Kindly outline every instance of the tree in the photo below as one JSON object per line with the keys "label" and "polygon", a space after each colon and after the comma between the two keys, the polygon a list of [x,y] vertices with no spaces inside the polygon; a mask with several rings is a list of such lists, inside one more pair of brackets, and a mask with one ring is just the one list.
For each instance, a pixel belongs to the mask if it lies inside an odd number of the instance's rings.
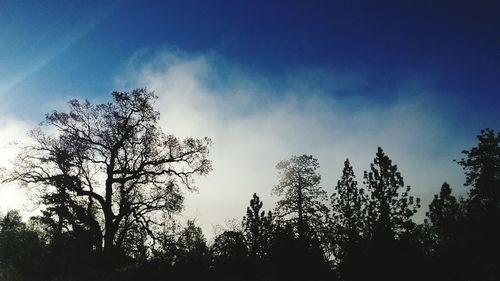
{"label": "tree", "polygon": [[269,258],[266,269],[267,273],[264,278],[257,280],[285,280],[289,281],[294,280],[332,280],[330,264],[325,257],[323,249],[318,238],[307,234],[302,240],[297,237],[295,226],[285,221],[277,221],[273,229],[273,236],[269,253]]}
{"label": "tree", "polygon": [[4,216],[0,222],[0,230],[4,231],[17,230],[23,229],[27,226],[22,222],[22,218],[18,210],[11,210]]}
{"label": "tree", "polygon": [[[405,187],[403,178],[397,170],[397,165],[393,165],[391,160],[385,154],[379,146],[374,162],[371,165],[371,172],[365,171],[364,175],[365,183],[368,189],[371,193],[368,212],[372,222],[372,234],[376,239],[391,240],[400,236],[412,228],[414,224],[411,218],[417,211],[420,206],[420,199],[409,195],[411,189],[409,185]],[[400,189],[405,189],[401,192],[400,193]]]}
{"label": "tree", "polygon": [[250,257],[254,260],[263,260],[268,254],[269,249],[272,236],[272,217],[271,212],[265,213],[265,211],[261,211],[263,204],[259,197],[254,192],[250,205],[247,209],[247,214],[243,219],[243,231],[245,238],[245,240],[248,246]]}
{"label": "tree", "polygon": [[500,133],[495,133],[492,129],[488,129],[481,130],[481,134],[477,136],[478,141],[478,145],[469,150],[461,151],[466,156],[457,162],[464,169],[466,177],[466,186],[471,186],[469,197],[472,203],[498,211],[500,207]]}
{"label": "tree", "polygon": [[332,217],[332,231],[331,235],[335,258],[342,259],[348,255],[366,234],[367,218],[367,210],[368,198],[363,189],[359,188],[352,167],[346,158],[344,165],[342,176],[335,187],[335,192],[331,195]]}
{"label": "tree", "polygon": [[477,137],[478,141],[478,145],[468,150],[461,151],[466,156],[457,162],[464,169],[466,178],[465,185],[471,187],[468,200],[466,200],[467,222],[467,226],[466,230],[467,240],[466,257],[468,261],[468,266],[472,269],[469,273],[468,279],[474,278],[478,280],[495,280],[500,274],[500,257],[497,255],[500,250],[500,241],[498,238],[500,235],[500,133],[496,133],[491,129],[484,129]]}
{"label": "tree", "polygon": [[45,261],[47,256],[46,246],[41,234],[23,221],[19,212],[15,210],[10,210],[0,221],[0,280],[37,280],[44,279],[47,274]]}
{"label": "tree", "polygon": [[[46,226],[51,239],[51,244],[52,250],[60,254],[53,256],[62,257],[62,262],[66,262],[63,252],[67,252],[67,245],[65,245],[68,241],[62,241],[69,238],[78,243],[79,247],[91,251],[95,249],[98,253],[102,251],[102,237],[101,227],[97,219],[97,208],[92,200],[85,202],[72,197],[64,185],[58,184],[54,192],[41,194],[40,202],[46,207],[42,212],[42,216],[37,219]],[[72,235],[67,235],[70,230]]]}
{"label": "tree", "polygon": [[429,220],[422,226],[426,228],[431,244],[431,250],[428,256],[432,262],[430,266],[437,280],[464,280],[464,270],[470,266],[468,262],[469,258],[469,245],[468,230],[466,226],[466,212],[464,207],[465,203],[463,200],[458,200],[452,194],[452,190],[449,185],[445,182],[441,187],[439,194],[435,195],[429,206],[429,211],[425,214]]}
{"label": "tree", "polygon": [[415,225],[411,217],[416,213],[421,201],[409,195],[411,188],[404,185],[403,178],[397,168],[379,146],[369,173],[365,170],[364,177],[364,182],[370,194],[368,206],[368,232],[366,246],[363,253],[358,255],[358,268],[366,268],[365,271],[354,272],[350,270],[352,280],[363,280],[371,278],[389,280],[403,280],[412,279],[418,277],[418,271],[409,276],[407,275],[411,270],[412,260],[416,256],[416,250],[412,243]]}
{"label": "tree", "polygon": [[209,267],[210,257],[209,249],[204,236],[200,227],[196,226],[193,220],[187,220],[187,226],[182,229],[178,236],[174,251],[175,257],[173,267],[175,273],[172,279],[176,280],[175,275],[178,280],[200,280],[207,277]]}
{"label": "tree", "polygon": [[247,262],[248,250],[245,244],[245,239],[242,232],[230,230],[229,229],[216,237],[210,250],[212,258],[212,263],[215,269],[218,280],[239,280],[244,279],[243,277],[247,275]]}
{"label": "tree", "polygon": [[192,220],[188,220],[187,225],[181,232],[178,238],[177,243],[177,263],[182,263],[188,265],[192,267],[195,266],[198,268],[204,268],[207,264],[208,252],[208,248],[207,243],[202,231],[201,227],[195,225],[195,222]]}
{"label": "tree", "polygon": [[463,213],[460,202],[452,195],[452,191],[449,185],[445,182],[441,187],[439,195],[435,195],[433,200],[429,206],[429,211],[425,214],[429,219],[440,243],[447,243],[456,235],[458,230],[457,227],[464,214]]}
{"label": "tree", "polygon": [[310,235],[314,233],[312,229],[316,230],[316,234],[321,233],[325,222],[324,216],[328,213],[328,209],[324,203],[327,198],[326,192],[319,186],[321,177],[317,171],[319,167],[318,161],[310,155],[292,156],[289,160],[284,160],[278,163],[277,167],[280,179],[278,184],[274,186],[273,193],[282,197],[277,203],[276,212],[280,218],[284,219],[294,226],[301,241],[306,235]]}
{"label": "tree", "polygon": [[47,114],[45,123],[30,133],[34,144],[25,146],[8,180],[16,180],[29,186],[42,186],[46,194],[67,194],[67,201],[86,209],[86,219],[102,234],[105,253],[112,252],[115,247],[120,247],[127,231],[137,228],[147,232],[150,237],[155,237],[155,228],[159,223],[160,214],[177,212],[182,208],[183,197],[181,193],[182,188],[194,189],[193,180],[194,175],[206,175],[211,169],[211,163],[207,157],[211,141],[207,138],[200,139],[188,138],[181,140],[174,136],[164,134],[158,126],[159,113],[153,109],[153,105],[156,95],[144,89],[137,89],[130,92],[112,92],[113,102],[101,104],[93,104],[88,101],[71,100],[69,104],[70,112],[54,112]]}

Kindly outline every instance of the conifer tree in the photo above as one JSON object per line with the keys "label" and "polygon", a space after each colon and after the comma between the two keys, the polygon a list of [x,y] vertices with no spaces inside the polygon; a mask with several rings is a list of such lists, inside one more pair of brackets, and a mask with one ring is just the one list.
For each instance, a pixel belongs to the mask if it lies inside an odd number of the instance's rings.
{"label": "conifer tree", "polygon": [[259,197],[254,192],[250,205],[247,209],[247,214],[243,219],[243,231],[248,247],[250,257],[255,260],[262,260],[267,256],[269,249],[272,236],[272,216],[270,211],[266,214],[263,210],[261,211],[263,204]]}
{"label": "conifer tree", "polygon": [[433,200],[429,206],[429,211],[425,214],[429,219],[435,233],[439,241],[442,242],[448,241],[456,235],[457,225],[460,219],[460,216],[463,215],[460,202],[452,194],[452,190],[446,181],[442,186],[439,194],[434,196]]}
{"label": "conifer tree", "polygon": [[359,243],[363,236],[366,235],[367,215],[366,216],[368,198],[363,189],[359,188],[351,165],[347,158],[344,163],[343,173],[341,178],[337,183],[335,190],[331,197],[332,215],[332,240],[334,255],[338,258],[342,259],[351,251],[355,245]]}
{"label": "conifer tree", "polygon": [[468,231],[465,223],[466,213],[464,208],[465,204],[463,199],[459,200],[452,194],[452,190],[449,185],[445,182],[441,187],[440,193],[435,195],[429,206],[429,210],[426,214],[427,218],[423,226],[427,233],[426,245],[430,250],[427,255],[433,262],[430,266],[435,276],[436,280],[463,280],[465,275],[463,274],[464,269],[468,268],[469,252],[469,245]]}
{"label": "conifer tree", "polygon": [[326,192],[319,186],[321,177],[317,170],[319,166],[317,159],[310,155],[292,156],[289,160],[283,160],[277,164],[280,179],[278,184],[274,186],[273,193],[282,197],[277,203],[276,213],[282,219],[288,222],[294,226],[299,239],[303,239],[306,235],[319,234],[322,232],[325,225],[325,215],[329,212],[324,202],[327,198]]}
{"label": "conifer tree", "polygon": [[371,172],[365,171],[364,175],[365,183],[371,194],[368,212],[372,225],[372,233],[375,239],[392,240],[398,237],[412,228],[415,225],[411,218],[417,211],[420,206],[420,199],[409,195],[411,189],[410,186],[405,186],[403,178],[398,170],[397,165],[393,165],[388,156],[383,152],[382,148],[379,147],[371,167]]}
{"label": "conifer tree", "polygon": [[471,187],[466,205],[467,217],[466,216],[467,226],[466,228],[467,244],[471,246],[465,249],[469,267],[471,268],[468,278],[473,278],[477,280],[492,280],[497,279],[500,274],[500,258],[498,254],[500,251],[500,241],[498,237],[500,236],[500,133],[496,133],[491,129],[484,129],[478,137],[478,145],[468,150],[461,151],[466,156],[457,162],[465,170],[466,181],[465,185]]}
{"label": "conifer tree", "polygon": [[477,136],[478,141],[478,145],[469,150],[461,151],[466,156],[457,162],[464,169],[466,177],[466,181],[465,185],[471,187],[470,194],[471,203],[487,208],[498,210],[500,207],[500,133],[495,133],[492,129],[488,129],[481,130],[481,134]]}

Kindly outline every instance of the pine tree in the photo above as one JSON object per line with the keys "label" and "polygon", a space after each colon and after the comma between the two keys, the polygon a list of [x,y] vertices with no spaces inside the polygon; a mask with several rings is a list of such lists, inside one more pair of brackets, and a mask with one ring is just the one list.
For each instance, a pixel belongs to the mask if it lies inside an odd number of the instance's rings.
{"label": "pine tree", "polygon": [[481,130],[481,134],[477,136],[478,141],[478,145],[469,150],[461,151],[466,157],[456,162],[464,169],[466,177],[466,181],[465,185],[471,187],[470,194],[471,203],[475,204],[477,208],[487,208],[497,211],[500,209],[500,133],[496,133],[491,129]]}
{"label": "pine tree", "polygon": [[243,231],[251,259],[256,260],[263,260],[268,254],[270,243],[272,236],[272,216],[271,212],[265,213],[265,211],[261,211],[263,204],[259,197],[254,192],[250,205],[247,209],[247,214],[243,219]]}
{"label": "pine tree", "polygon": [[434,196],[433,200],[429,206],[429,210],[426,214],[427,218],[423,227],[426,227],[427,233],[429,238],[426,242],[431,250],[427,255],[433,261],[431,266],[435,276],[436,280],[462,280],[465,276],[463,272],[469,265],[467,261],[469,259],[468,230],[465,224],[465,204],[463,200],[458,200],[452,194],[452,190],[449,185],[445,182],[441,187],[440,193]]}
{"label": "pine tree", "polygon": [[467,216],[467,245],[471,245],[466,250],[466,256],[468,261],[468,265],[471,270],[468,277],[478,280],[492,280],[497,279],[500,274],[500,258],[498,254],[500,251],[500,241],[498,237],[500,236],[500,133],[496,133],[491,129],[484,129],[478,137],[478,145],[468,150],[461,151],[466,156],[456,162],[463,167],[466,177],[466,186],[470,186],[469,198],[466,202]]}
{"label": "pine tree", "polygon": [[363,189],[359,188],[352,167],[347,158],[344,163],[343,173],[341,178],[335,187],[335,191],[331,197],[332,215],[332,248],[337,259],[342,259],[346,257],[360,241],[366,233],[367,217],[366,213],[367,209],[368,198]]}
{"label": "pine tree", "polygon": [[379,146],[374,162],[371,165],[371,172],[365,171],[364,176],[365,182],[371,195],[368,212],[372,222],[372,233],[375,239],[392,240],[398,237],[412,228],[414,224],[411,218],[417,211],[420,206],[420,199],[409,195],[411,189],[409,185],[405,187],[403,178],[397,168],[397,165],[393,165],[391,160],[385,154]]}
{"label": "pine tree", "polygon": [[322,233],[325,225],[325,215],[329,212],[324,202],[327,198],[326,192],[319,186],[321,177],[319,173],[316,171],[319,167],[318,161],[310,155],[292,156],[289,160],[280,161],[276,166],[279,172],[280,180],[278,184],[274,186],[273,193],[282,197],[277,203],[276,212],[280,218],[288,222],[294,226],[299,239],[303,240],[307,236],[314,236]]}
{"label": "pine tree", "polygon": [[409,195],[410,187],[404,185],[403,178],[397,168],[379,146],[369,173],[365,171],[364,175],[365,183],[370,193],[368,208],[368,239],[364,254],[358,255],[358,268],[366,268],[365,272],[358,272],[351,270],[351,280],[408,280],[415,276],[407,276],[411,269],[412,260],[415,256],[415,250],[411,245],[415,223],[411,220],[419,206],[420,200]]}
{"label": "pine tree", "polygon": [[429,206],[429,210],[426,214],[439,241],[441,243],[451,240],[456,233],[457,228],[460,218],[463,214],[460,203],[452,194],[452,191],[448,183],[444,182],[442,186],[439,195],[435,195],[433,200]]}

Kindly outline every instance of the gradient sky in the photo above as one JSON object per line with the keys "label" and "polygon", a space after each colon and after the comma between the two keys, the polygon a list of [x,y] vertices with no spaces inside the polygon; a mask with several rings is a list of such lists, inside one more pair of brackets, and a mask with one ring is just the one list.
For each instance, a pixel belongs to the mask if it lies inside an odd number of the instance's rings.
{"label": "gradient sky", "polygon": [[[443,181],[449,181],[459,192],[463,192],[463,176],[452,160],[460,156],[460,151],[471,147],[479,130],[486,127],[500,129],[500,2],[496,1],[114,1],[0,1],[0,129],[3,155],[0,163],[8,166],[7,159],[14,154],[9,141],[22,139],[26,131],[42,121],[45,113],[55,109],[62,109],[69,98],[87,98],[96,102],[108,100],[111,90],[129,90],[134,87],[148,87],[159,95],[158,108],[161,113],[164,130],[183,136],[208,136],[214,139],[213,156],[215,172],[198,182],[200,193],[188,196],[185,217],[196,217],[208,232],[211,225],[223,223],[226,218],[241,218],[254,190],[266,199],[264,208],[272,208],[271,188],[277,181],[275,163],[294,154],[310,153],[319,158],[325,188],[330,193],[346,157],[351,158],[361,183],[362,171],[368,169],[377,147],[383,146],[395,163],[399,165],[406,180],[423,199],[430,198]],[[21,194],[13,187],[2,187],[0,191],[0,209],[15,207]]]}

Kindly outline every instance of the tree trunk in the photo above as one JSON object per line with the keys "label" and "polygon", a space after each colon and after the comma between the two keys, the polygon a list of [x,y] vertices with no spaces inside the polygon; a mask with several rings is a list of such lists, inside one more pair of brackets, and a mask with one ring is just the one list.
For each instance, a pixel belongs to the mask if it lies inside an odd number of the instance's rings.
{"label": "tree trunk", "polygon": [[107,254],[111,253],[114,247],[114,237],[116,233],[113,222],[114,216],[112,209],[112,195],[113,191],[112,187],[113,183],[113,172],[115,163],[115,159],[116,151],[112,150],[110,158],[110,163],[107,167],[107,178],[105,184],[105,202],[106,206],[103,206],[103,210],[105,222],[104,245],[104,253]]}

